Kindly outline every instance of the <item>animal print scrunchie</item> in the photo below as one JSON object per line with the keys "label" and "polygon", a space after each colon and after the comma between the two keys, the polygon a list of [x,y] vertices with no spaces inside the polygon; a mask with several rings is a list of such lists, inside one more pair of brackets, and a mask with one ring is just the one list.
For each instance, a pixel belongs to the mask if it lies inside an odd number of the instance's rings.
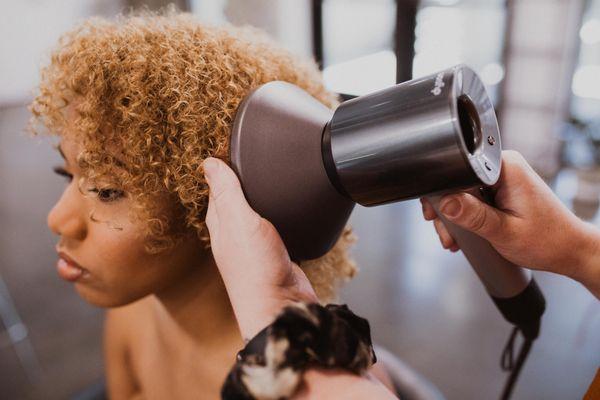
{"label": "animal print scrunchie", "polygon": [[356,315],[345,305],[327,305],[296,303],[283,309],[273,323],[262,330],[238,353],[236,362],[229,373],[221,391],[222,400],[257,400],[286,399],[293,395],[300,383],[304,370],[311,366],[326,368],[339,368],[358,374],[363,372],[376,362],[376,358],[371,341],[369,324],[367,320]]}

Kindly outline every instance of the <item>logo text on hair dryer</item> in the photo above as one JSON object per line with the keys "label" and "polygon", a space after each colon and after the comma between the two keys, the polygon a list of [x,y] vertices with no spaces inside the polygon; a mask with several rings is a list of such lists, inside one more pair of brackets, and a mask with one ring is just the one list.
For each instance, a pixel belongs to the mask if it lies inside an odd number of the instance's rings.
{"label": "logo text on hair dryer", "polygon": [[442,72],[436,76],[434,84],[434,88],[430,91],[434,96],[438,96],[442,92],[442,88],[446,85],[443,81],[444,73]]}

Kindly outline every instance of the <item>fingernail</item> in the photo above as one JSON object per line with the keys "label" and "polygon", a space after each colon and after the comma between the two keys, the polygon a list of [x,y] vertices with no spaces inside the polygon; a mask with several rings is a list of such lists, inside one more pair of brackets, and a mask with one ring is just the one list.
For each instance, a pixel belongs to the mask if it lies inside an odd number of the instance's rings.
{"label": "fingernail", "polygon": [[206,159],[205,159],[203,163],[203,167],[205,176],[208,181],[209,181],[214,177],[217,172],[217,170],[219,167],[217,159],[213,158],[214,157],[210,157]]}
{"label": "fingernail", "polygon": [[459,215],[461,210],[461,204],[459,200],[455,199],[448,199],[440,208],[440,210],[446,217],[453,218]]}

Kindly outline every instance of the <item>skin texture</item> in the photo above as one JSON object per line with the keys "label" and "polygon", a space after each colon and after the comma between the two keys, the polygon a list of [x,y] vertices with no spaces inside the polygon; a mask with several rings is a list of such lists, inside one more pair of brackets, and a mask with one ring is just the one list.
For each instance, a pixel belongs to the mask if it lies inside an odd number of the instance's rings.
{"label": "skin texture", "polygon": [[[131,200],[127,198],[116,199],[108,203],[103,201],[96,195],[85,196],[80,193],[76,183],[80,175],[75,159],[80,150],[76,142],[63,140],[61,147],[67,159],[65,169],[73,175],[73,179],[68,185],[59,200],[47,216],[47,223],[51,230],[61,237],[58,248],[64,251],[80,265],[90,272],[75,283],[75,287],[80,295],[90,303],[103,307],[111,307],[126,304],[139,299],[153,292],[159,292],[169,286],[203,262],[209,261],[210,253],[202,249],[197,239],[191,236],[171,251],[156,255],[148,254],[144,248],[144,238],[139,235],[141,228],[128,220],[127,214]],[[102,215],[101,220],[92,221],[89,216],[92,211],[94,216]],[[119,229],[115,229],[111,223],[118,225]]]}
{"label": "skin texture", "polygon": [[[494,188],[496,207],[491,207],[468,193],[444,196],[440,203],[440,210],[448,220],[483,237],[506,259],[518,265],[533,269],[548,271],[568,276],[580,282],[590,290],[596,297],[600,298],[600,230],[591,224],[583,221],[577,217],[565,206],[519,153],[514,151],[503,151],[501,176]],[[422,201],[424,218],[433,222],[443,247],[452,251],[458,251],[459,247],[436,214],[430,203],[424,197]]]}

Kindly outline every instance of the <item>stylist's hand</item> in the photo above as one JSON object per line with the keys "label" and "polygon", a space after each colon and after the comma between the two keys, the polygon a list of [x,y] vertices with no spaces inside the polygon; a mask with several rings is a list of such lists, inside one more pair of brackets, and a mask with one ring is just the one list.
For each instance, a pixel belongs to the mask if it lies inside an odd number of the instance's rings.
{"label": "stylist's hand", "polygon": [[[317,298],[307,278],[298,265],[292,262],[278,233],[272,224],[253,211],[246,201],[235,173],[223,162],[215,158],[208,158],[203,165],[210,191],[206,222],[210,233],[212,252],[226,288],[243,337],[248,340],[255,336],[261,329],[270,324],[282,308],[294,301],[317,302]],[[342,370],[325,370],[310,368],[304,375],[304,385],[293,399],[312,400],[327,398],[362,399],[389,399],[396,398],[377,380],[368,376],[361,376]]]}
{"label": "stylist's hand", "polygon": [[270,324],[282,308],[294,301],[317,302],[317,297],[305,274],[296,263],[292,262],[281,238],[272,224],[254,211],[247,202],[236,174],[222,161],[216,158],[207,158],[203,164],[204,172],[210,188],[209,203],[206,220],[210,235],[212,252],[216,263],[224,282],[244,340],[250,339],[266,326]]}
{"label": "stylist's hand", "polygon": [[[499,180],[494,187],[496,208],[490,206],[471,195],[466,193],[447,195],[440,200],[440,210],[447,220],[486,239],[506,259],[521,266],[563,274],[579,280],[590,288],[589,280],[598,278],[598,263],[600,251],[600,234],[597,228],[579,219],[564,206],[546,184],[534,171],[520,154],[514,151],[502,151],[502,168]],[[444,247],[453,251],[458,250],[458,246],[443,224],[428,201],[421,198],[425,220],[433,220],[437,232]]]}

